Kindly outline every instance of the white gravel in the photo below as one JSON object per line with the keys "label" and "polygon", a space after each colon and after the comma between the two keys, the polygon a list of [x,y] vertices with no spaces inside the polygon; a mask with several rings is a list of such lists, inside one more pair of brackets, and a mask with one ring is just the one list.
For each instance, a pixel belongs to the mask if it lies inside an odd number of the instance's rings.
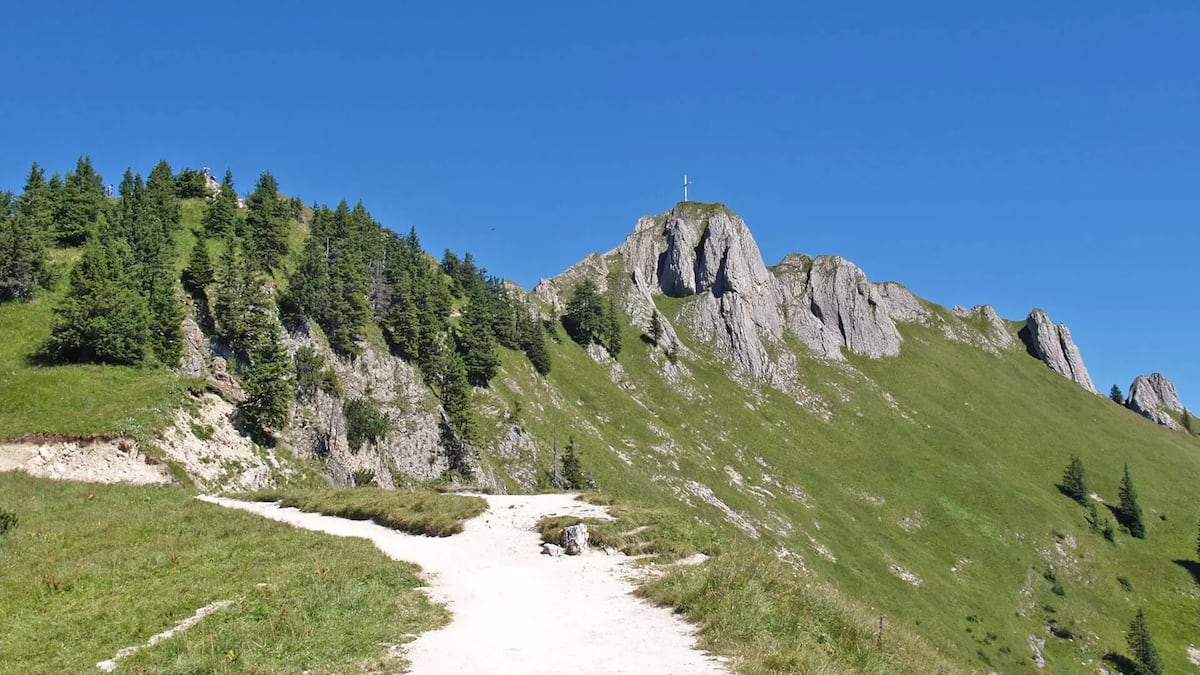
{"label": "white gravel", "polygon": [[572,495],[539,495],[531,496],[486,496],[490,509],[466,524],[463,533],[445,539],[409,535],[370,523],[306,513],[268,503],[254,503],[204,496],[204,501],[246,510],[296,526],[337,535],[368,538],[391,558],[421,565],[433,600],[446,603],[453,614],[451,623],[443,629],[422,634],[405,649],[415,674],[507,673],[540,674],[689,674],[728,673],[720,661],[697,650],[692,628],[669,610],[653,606],[634,597],[628,558],[592,550],[586,555],[554,558],[540,555],[539,537],[532,528],[543,515],[607,516],[603,508],[576,501]]}

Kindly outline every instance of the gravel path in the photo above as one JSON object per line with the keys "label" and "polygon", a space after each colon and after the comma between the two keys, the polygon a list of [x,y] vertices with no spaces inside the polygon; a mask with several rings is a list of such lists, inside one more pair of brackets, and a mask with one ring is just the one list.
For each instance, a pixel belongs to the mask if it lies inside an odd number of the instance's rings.
{"label": "gravel path", "polygon": [[667,609],[655,607],[634,597],[627,557],[594,551],[582,556],[552,558],[540,554],[540,542],[533,525],[544,515],[607,516],[603,508],[576,501],[572,495],[538,495],[530,496],[486,496],[490,509],[466,524],[463,533],[445,539],[410,535],[369,523],[307,513],[266,503],[252,503],[213,497],[200,498],[224,506],[246,510],[293,525],[337,535],[370,538],[387,556],[422,566],[432,599],[446,603],[454,616],[444,629],[421,634],[406,650],[415,674],[509,673],[536,674],[701,674],[729,672],[719,662],[696,649],[691,627]]}

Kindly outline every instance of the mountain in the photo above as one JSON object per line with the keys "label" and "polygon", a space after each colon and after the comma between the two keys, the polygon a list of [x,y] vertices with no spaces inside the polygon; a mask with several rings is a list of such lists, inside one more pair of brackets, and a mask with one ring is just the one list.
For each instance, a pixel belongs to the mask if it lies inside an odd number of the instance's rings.
{"label": "mountain", "polygon": [[[724,205],[681,202],[661,215],[640,218],[625,241],[523,291],[487,278],[468,258],[446,257],[435,278],[450,293],[444,325],[429,334],[451,361],[475,344],[465,335],[486,297],[511,300],[487,305],[497,368],[469,393],[470,433],[457,433],[447,365],[404,352],[391,309],[415,288],[410,274],[377,274],[398,238],[377,227],[343,228],[366,243],[344,257],[364,270],[369,319],[347,349],[329,336],[345,325],[303,307],[269,317],[292,363],[308,362],[316,385],[290,403],[285,423],[261,436],[245,425],[248,367],[209,310],[221,299],[212,285],[186,306],[181,374],[147,388],[163,370],[71,365],[33,366],[26,360],[49,331],[51,294],[24,305],[0,305],[0,326],[13,337],[0,354],[19,389],[30,391],[48,381],[65,391],[91,379],[108,377],[113,398],[148,397],[123,418],[99,411],[85,423],[67,415],[0,414],[0,428],[8,438],[30,433],[114,434],[111,444],[132,443],[177,469],[174,474],[205,489],[293,482],[316,471],[335,484],[395,487],[455,483],[511,492],[549,487],[566,447],[576,453],[590,482],[609,497],[674,515],[672,536],[711,539],[719,561],[762,550],[787,573],[834,599],[830,615],[872,632],[876,621],[913,638],[963,671],[1095,672],[1108,652],[1124,650],[1124,632],[1142,607],[1169,671],[1184,671],[1197,629],[1200,575],[1194,562],[1200,446],[1191,434],[1166,429],[1097,394],[1069,331],[1036,309],[1023,321],[1004,320],[989,306],[947,309],[917,297],[897,282],[874,282],[843,257],[793,254],[767,267],[746,224]],[[1147,519],[1144,540],[1126,535],[1115,521],[1118,485],[1127,464]],[[307,263],[295,243],[265,284],[285,308]],[[528,311],[545,342],[550,368],[539,368],[520,340],[504,345],[504,325],[519,324]],[[1085,465],[1092,499],[1082,507],[1056,487],[1073,456]],[[196,245],[204,202],[187,200],[175,258],[186,261]],[[340,216],[296,209],[288,239],[303,244]],[[1140,410],[1174,407],[1164,385],[1148,380],[1130,391]],[[703,565],[669,579],[721,587],[720,566]],[[799,630],[809,651],[838,639],[819,623]],[[337,237],[318,247],[322,273],[335,278]],[[751,645],[746,635],[719,644]],[[747,663],[773,662],[761,654]]]}

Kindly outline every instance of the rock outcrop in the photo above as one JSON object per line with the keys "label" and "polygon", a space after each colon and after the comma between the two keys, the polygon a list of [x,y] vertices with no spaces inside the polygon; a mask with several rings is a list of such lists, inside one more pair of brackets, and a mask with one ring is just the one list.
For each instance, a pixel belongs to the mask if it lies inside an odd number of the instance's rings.
{"label": "rock outcrop", "polygon": [[1042,309],[1035,309],[1028,315],[1025,327],[1018,333],[1029,352],[1059,374],[1078,383],[1083,388],[1093,393],[1098,393],[1085,366],[1081,355],[1066,325],[1055,324]]}
{"label": "rock outcrop", "polygon": [[1184,409],[1172,382],[1160,373],[1153,373],[1149,375],[1136,377],[1130,386],[1126,402],[1128,408],[1168,428],[1179,429],[1179,424],[1169,413],[1182,413]]}

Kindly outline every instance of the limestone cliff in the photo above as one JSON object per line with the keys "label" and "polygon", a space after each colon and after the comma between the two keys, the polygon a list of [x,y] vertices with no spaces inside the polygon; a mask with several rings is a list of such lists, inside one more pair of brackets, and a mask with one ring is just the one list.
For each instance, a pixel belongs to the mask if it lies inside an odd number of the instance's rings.
{"label": "limestone cliff", "polygon": [[1034,309],[1027,317],[1025,327],[1018,333],[1030,354],[1041,360],[1054,371],[1065,377],[1074,381],[1087,390],[1093,393],[1099,393],[1094,386],[1078,348],[1075,344],[1066,325],[1055,324],[1042,309]]}
{"label": "limestone cliff", "polygon": [[1177,394],[1174,384],[1159,372],[1136,377],[1129,388],[1126,403],[1128,408],[1170,429],[1179,429],[1179,424],[1170,413],[1182,413],[1184,408]]}

